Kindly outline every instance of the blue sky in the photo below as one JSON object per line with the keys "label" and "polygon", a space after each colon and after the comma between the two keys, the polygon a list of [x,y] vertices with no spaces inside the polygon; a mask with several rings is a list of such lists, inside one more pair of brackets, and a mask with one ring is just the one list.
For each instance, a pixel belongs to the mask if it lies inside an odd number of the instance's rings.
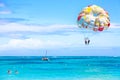
{"label": "blue sky", "polygon": [[[77,0],[73,1],[67,0],[19,0],[0,0],[0,55],[6,55],[4,56],[15,55],[33,55],[37,56],[40,55],[44,55],[45,50],[48,50],[49,54],[48,55],[56,56],[63,55],[68,55],[97,56],[119,56],[120,48],[120,42],[119,44],[120,38],[120,14],[119,5],[120,1],[118,0],[113,1],[105,0]],[[91,43],[89,46],[85,46],[84,43],[84,35],[82,31],[77,26],[76,20],[79,13],[86,6],[94,4],[103,7],[109,14],[111,22],[111,25],[109,29],[101,33],[95,34],[90,33],[92,34],[85,33],[88,35],[90,35]]]}

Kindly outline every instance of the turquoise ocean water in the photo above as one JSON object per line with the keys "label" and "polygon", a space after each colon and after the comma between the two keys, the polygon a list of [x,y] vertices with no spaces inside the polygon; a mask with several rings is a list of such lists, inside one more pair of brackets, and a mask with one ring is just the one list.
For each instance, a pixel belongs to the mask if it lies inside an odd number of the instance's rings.
{"label": "turquoise ocean water", "polygon": [[[52,57],[51,55],[49,58],[51,60],[47,61],[42,61],[41,59],[41,55],[40,57],[30,56],[25,56],[27,57],[21,56],[17,57],[13,56],[9,57],[1,56],[0,59],[0,80],[120,80],[120,57],[110,57],[102,56],[104,57],[92,56],[56,56]],[[6,73],[8,72],[6,71],[11,70],[11,74]],[[19,73],[17,74],[15,74],[16,69]]]}

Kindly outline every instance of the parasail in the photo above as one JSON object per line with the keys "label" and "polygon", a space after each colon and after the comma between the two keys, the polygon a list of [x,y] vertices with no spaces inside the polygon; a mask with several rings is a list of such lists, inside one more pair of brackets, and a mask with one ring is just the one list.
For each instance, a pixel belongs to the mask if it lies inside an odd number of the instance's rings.
{"label": "parasail", "polygon": [[107,11],[106,11],[102,8],[96,5],[90,5],[92,6],[88,6],[83,9],[78,16],[77,21],[78,27],[88,29],[94,31],[103,31],[109,28],[110,24],[110,21],[109,16]]}
{"label": "parasail", "polygon": [[95,5],[92,5],[85,7],[79,14],[77,18],[77,23],[78,27],[87,31],[97,32],[101,32],[108,29],[110,25],[110,21],[109,17],[108,12],[99,6]]}

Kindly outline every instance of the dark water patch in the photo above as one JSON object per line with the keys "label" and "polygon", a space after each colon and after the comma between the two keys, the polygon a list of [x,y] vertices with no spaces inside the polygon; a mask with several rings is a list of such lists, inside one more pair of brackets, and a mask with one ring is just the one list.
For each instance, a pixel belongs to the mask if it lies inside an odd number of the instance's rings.
{"label": "dark water patch", "polygon": [[96,56],[61,56],[59,57],[55,57],[57,58],[51,57],[52,60],[55,60],[66,59],[70,60],[71,59],[97,59],[102,57]]}
{"label": "dark water patch", "polygon": [[51,58],[51,60],[61,60],[68,59],[66,60],[75,59],[92,59],[90,58],[84,58],[80,57],[82,58],[76,57],[78,58]]}
{"label": "dark water patch", "polygon": [[38,70],[36,71],[41,70],[48,70],[46,71],[50,70],[52,71],[53,70],[73,70],[75,68],[28,68],[31,70]]}
{"label": "dark water patch", "polygon": [[14,62],[12,63],[8,63],[8,65],[14,65],[27,64],[44,64],[41,62]]}
{"label": "dark water patch", "polygon": [[120,68],[120,64],[108,64],[105,63],[101,64],[90,64],[93,66],[100,67],[113,68]]}
{"label": "dark water patch", "polygon": [[28,64],[65,64],[65,62],[11,62],[9,63],[4,64],[6,63],[2,64],[4,65],[15,65]]}
{"label": "dark water patch", "polygon": [[[107,59],[109,59],[107,60],[112,59],[119,59],[120,61],[120,57],[116,57],[108,56],[110,57],[106,56],[58,56],[56,57],[52,56],[48,56],[47,57],[51,59],[49,60],[61,60],[68,59],[66,60],[75,59],[84,59],[82,60],[87,59],[94,59],[92,60],[97,59],[104,59],[102,60]],[[44,56],[1,56],[0,59],[0,61],[17,61],[30,60],[42,60],[40,59]]]}
{"label": "dark water patch", "polygon": [[101,61],[97,61],[95,62],[102,63],[120,63],[120,60],[99,60]]}
{"label": "dark water patch", "polygon": [[31,59],[24,58],[22,59],[0,59],[0,61],[30,61],[37,60],[41,61],[41,58]]}

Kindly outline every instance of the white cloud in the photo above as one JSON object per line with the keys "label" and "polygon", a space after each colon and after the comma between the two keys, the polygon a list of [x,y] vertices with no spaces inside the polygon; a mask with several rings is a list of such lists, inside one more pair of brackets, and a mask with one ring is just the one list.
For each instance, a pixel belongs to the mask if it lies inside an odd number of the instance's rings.
{"label": "white cloud", "polygon": [[[10,38],[10,39],[6,41],[9,43],[1,44],[0,46],[0,50],[15,49],[31,49],[48,48],[56,48],[73,47],[85,48],[106,47],[120,47],[120,42],[119,44],[120,38],[119,36],[118,38],[118,35],[112,33],[113,30],[112,29],[110,33],[105,33],[99,34],[92,36],[90,36],[91,42],[92,43],[88,46],[84,45],[84,35],[83,33],[75,32],[74,29],[77,29],[77,26],[75,25],[53,25],[45,26],[33,25],[29,26],[31,25],[26,25],[14,23],[10,23],[12,24],[0,25],[0,33],[7,33],[11,32],[10,36],[18,38],[16,39]],[[22,35],[20,33],[16,34],[13,33],[16,32],[39,32],[44,33],[51,32],[60,31],[63,30],[68,30],[65,32],[70,34],[66,36],[58,35],[53,36],[51,35],[34,35],[30,37],[27,39],[22,39],[16,37],[21,37]],[[73,32],[72,33],[68,31],[72,31],[73,30]],[[42,36],[47,36],[45,37],[40,37]],[[34,37],[35,36],[37,37]]]}
{"label": "white cloud", "polygon": [[[68,31],[73,31],[78,28],[79,29],[77,26],[78,25],[50,25],[46,26],[36,25],[29,25],[14,23],[8,23],[5,25],[0,25],[0,33],[9,32],[36,32],[43,33],[50,32],[61,31],[62,30],[67,32]],[[120,24],[118,24],[112,23],[110,27],[111,28],[120,28]],[[3,23],[4,23],[4,21],[0,22]]]}
{"label": "white cloud", "polygon": [[0,14],[9,14],[13,13],[9,10],[2,10],[4,11],[0,11]]}
{"label": "white cloud", "polygon": [[16,31],[21,32],[19,31],[23,32],[27,31],[25,32],[41,32],[45,33],[46,32],[50,32],[59,31],[65,29],[71,29],[71,30],[75,28],[75,25],[56,25],[42,26],[30,25],[32,26],[28,25],[26,25],[14,23],[9,23],[11,24],[1,25],[0,26],[0,32],[18,32]]}
{"label": "white cloud", "polygon": [[47,49],[45,48],[50,49],[48,48],[52,49],[51,48],[53,49],[58,48],[74,48],[76,47],[82,49],[95,49],[100,47],[100,48],[104,47],[103,48],[107,47],[105,48],[110,47],[120,47],[120,42],[119,44],[120,38],[120,37],[114,36],[116,35],[106,34],[99,34],[95,36],[91,37],[93,36],[90,37],[91,42],[89,46],[88,44],[88,46],[84,44],[84,36],[82,36],[76,33],[75,33],[73,34],[72,34],[68,36],[52,36],[48,35],[50,36],[41,37],[37,36],[37,38],[32,38],[32,37],[28,39],[11,39],[7,40],[7,43],[4,43],[0,45],[0,50],[19,49]]}
{"label": "white cloud", "polygon": [[58,41],[45,40],[35,39],[30,38],[28,39],[21,40],[19,39],[12,39],[8,41],[8,43],[0,45],[0,50],[4,50],[15,49],[38,49],[45,48],[43,49],[50,48],[59,48],[63,47],[61,48],[66,47],[70,45],[67,43],[62,42]]}
{"label": "white cloud", "polygon": [[111,23],[110,28],[120,28],[120,24],[118,23]]}
{"label": "white cloud", "polygon": [[7,10],[7,6],[3,3],[0,3],[0,8],[2,8],[2,10],[0,10],[0,14],[11,14],[12,13],[8,8]]}

